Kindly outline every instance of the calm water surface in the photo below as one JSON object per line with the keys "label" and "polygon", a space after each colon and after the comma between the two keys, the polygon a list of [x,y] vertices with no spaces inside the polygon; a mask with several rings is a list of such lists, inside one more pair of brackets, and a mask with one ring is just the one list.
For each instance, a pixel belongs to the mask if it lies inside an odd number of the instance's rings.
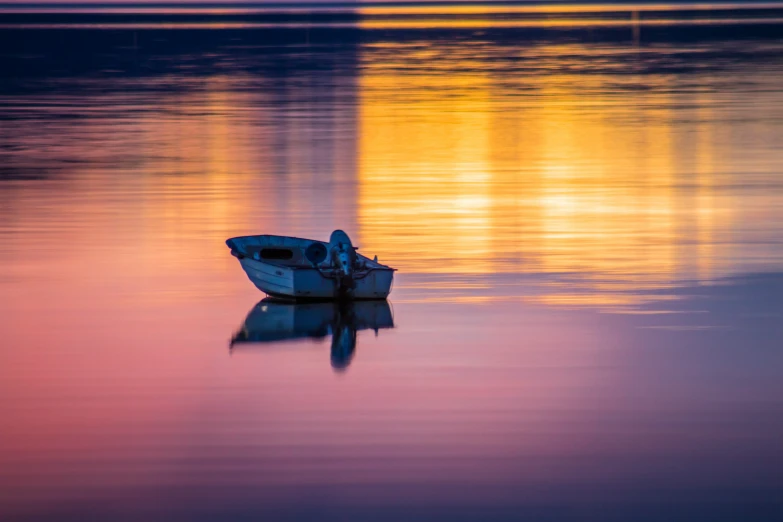
{"label": "calm water surface", "polygon": [[[783,515],[783,52],[783,24],[583,24],[570,28],[440,22],[424,30],[417,15],[392,23],[382,18],[287,29],[108,27],[19,29],[13,19],[0,35],[0,520],[780,520]],[[334,228],[345,228],[365,253],[400,269],[389,304],[348,310],[263,303],[222,241],[237,234],[272,233],[325,239]]]}

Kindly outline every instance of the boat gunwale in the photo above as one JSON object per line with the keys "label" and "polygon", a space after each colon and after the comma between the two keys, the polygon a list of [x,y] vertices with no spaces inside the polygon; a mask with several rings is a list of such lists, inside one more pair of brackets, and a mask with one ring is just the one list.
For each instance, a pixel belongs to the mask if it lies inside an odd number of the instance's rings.
{"label": "boat gunwale", "polygon": [[[233,241],[238,239],[257,238],[263,237],[274,238],[291,239],[299,241],[306,241],[314,243],[320,243],[328,247],[328,242],[317,240],[292,236],[285,236],[265,234],[254,235],[238,236],[230,238],[225,241],[226,245],[230,248],[231,255],[240,259],[246,258],[258,262],[281,268],[286,268],[294,270],[316,270],[321,271],[317,267],[304,265],[290,265],[274,263],[267,259],[262,260],[251,257],[246,254],[235,249],[233,245]],[[353,247],[357,255],[380,266],[377,267],[370,267],[367,272],[375,270],[390,271],[395,272],[399,270],[369,258],[358,252],[358,247]]]}

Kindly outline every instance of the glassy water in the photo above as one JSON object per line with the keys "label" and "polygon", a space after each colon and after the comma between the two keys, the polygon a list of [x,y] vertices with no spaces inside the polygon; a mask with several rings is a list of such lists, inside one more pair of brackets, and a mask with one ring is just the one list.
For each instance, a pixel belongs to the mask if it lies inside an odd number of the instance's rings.
{"label": "glassy water", "polygon": [[[722,10],[700,15],[588,9],[571,13],[429,11],[346,11],[335,19],[199,18],[130,15],[109,19],[4,13],[0,19],[0,464],[0,520],[775,520],[783,515],[783,141],[783,30],[772,7],[734,20]],[[326,239],[334,228],[346,229],[363,253],[399,269],[389,303],[294,305],[263,302],[223,243],[229,236],[269,233]]]}

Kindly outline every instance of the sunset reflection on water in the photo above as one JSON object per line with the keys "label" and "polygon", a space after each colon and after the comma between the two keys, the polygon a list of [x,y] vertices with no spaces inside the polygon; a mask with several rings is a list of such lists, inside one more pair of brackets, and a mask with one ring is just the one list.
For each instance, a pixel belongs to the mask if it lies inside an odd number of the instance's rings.
{"label": "sunset reflection on water", "polygon": [[[127,250],[127,256],[162,277],[187,262],[203,267],[202,255],[224,271],[229,260],[206,245],[232,234],[256,232],[261,222],[282,233],[323,236],[332,228],[344,228],[356,234],[361,248],[408,273],[485,274],[564,274],[586,285],[599,305],[605,289],[656,288],[683,281],[707,281],[739,273],[775,269],[781,254],[779,215],[783,194],[770,168],[779,158],[769,133],[781,110],[776,101],[777,70],[756,70],[731,90],[729,81],[749,71],[740,63],[714,61],[711,70],[687,69],[689,62],[721,51],[714,46],[637,49],[628,45],[539,43],[518,48],[480,38],[467,41],[417,40],[368,42],[337,66],[340,76],[318,77],[316,71],[291,73],[289,80],[238,75],[179,80],[166,76],[144,86],[160,93],[152,103],[143,93],[110,92],[92,97],[89,107],[69,108],[70,101],[47,95],[25,109],[48,130],[44,139],[23,120],[7,125],[5,141],[21,150],[47,150],[38,160],[7,151],[9,169],[59,169],[70,177],[37,183],[8,182],[24,201],[54,219],[72,219],[68,243],[84,247],[68,255],[90,256],[90,250]],[[75,196],[55,199],[40,190],[61,189],[64,182]],[[53,116],[74,117],[78,109],[83,119],[76,130],[69,121],[47,120]],[[119,122],[124,134],[108,132]]]}
{"label": "sunset reflection on water", "polygon": [[[666,60],[681,60],[683,54],[708,51],[667,48],[656,51],[576,44],[515,49],[512,58],[498,56],[505,50],[478,42],[393,45],[363,49],[360,124],[360,222],[363,245],[407,271],[476,274],[529,272],[579,275],[579,279],[604,281],[590,285],[600,305],[602,288],[629,289],[689,280],[705,281],[739,272],[774,268],[781,254],[781,228],[773,217],[783,205],[783,193],[766,188],[778,179],[761,180],[746,169],[766,163],[778,154],[768,148],[769,111],[776,113],[775,74],[754,74],[748,91],[719,92],[735,71],[697,73],[699,82],[665,72]],[[752,235],[759,240],[739,248],[735,240]]]}

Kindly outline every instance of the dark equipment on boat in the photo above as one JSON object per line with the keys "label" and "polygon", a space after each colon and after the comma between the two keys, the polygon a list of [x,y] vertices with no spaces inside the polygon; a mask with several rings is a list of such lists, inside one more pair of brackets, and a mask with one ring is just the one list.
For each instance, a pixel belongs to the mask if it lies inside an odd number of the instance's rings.
{"label": "dark equipment on boat", "polygon": [[305,256],[308,261],[315,266],[325,261],[328,255],[328,251],[325,245],[321,243],[313,242],[305,250]]}

